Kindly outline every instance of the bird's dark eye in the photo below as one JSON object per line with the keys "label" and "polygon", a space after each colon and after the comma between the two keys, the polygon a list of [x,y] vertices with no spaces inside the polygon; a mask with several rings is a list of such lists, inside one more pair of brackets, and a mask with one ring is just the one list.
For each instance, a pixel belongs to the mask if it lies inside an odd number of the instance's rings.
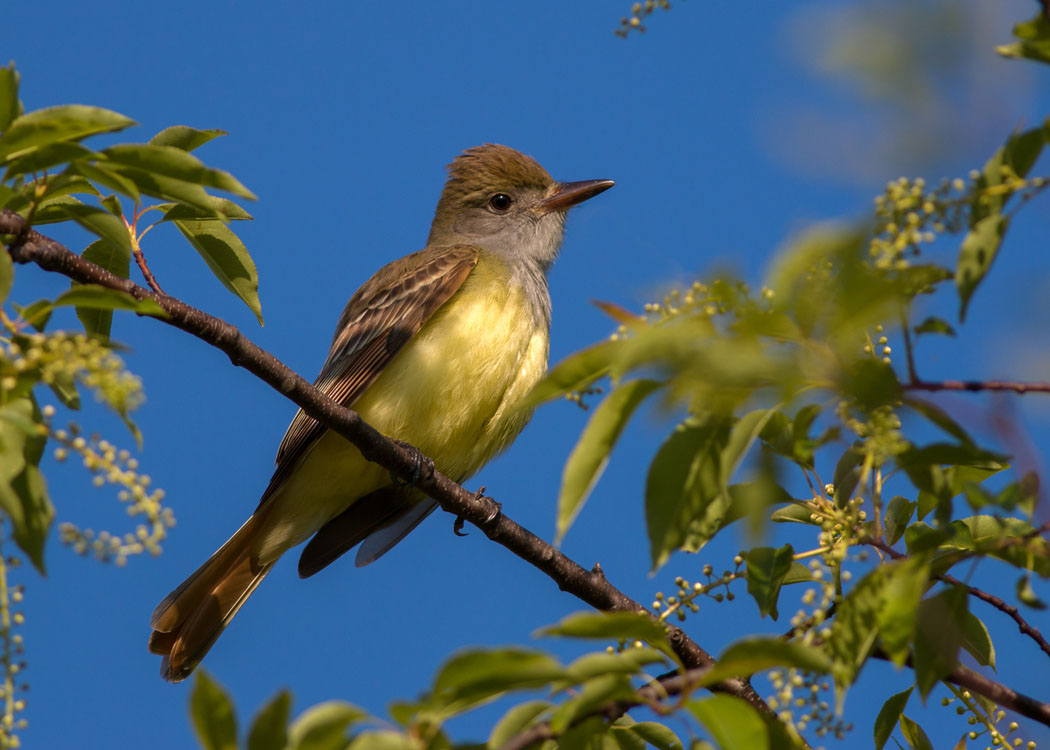
{"label": "bird's dark eye", "polygon": [[513,203],[513,198],[509,195],[505,193],[496,193],[489,198],[488,205],[495,211],[501,213],[508,211]]}

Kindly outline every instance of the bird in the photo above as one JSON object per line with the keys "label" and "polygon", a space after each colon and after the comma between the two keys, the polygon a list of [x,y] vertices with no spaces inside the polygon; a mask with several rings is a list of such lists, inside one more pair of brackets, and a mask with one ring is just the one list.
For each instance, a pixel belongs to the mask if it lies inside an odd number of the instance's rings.
{"label": "bird", "polygon": [[[328,355],[314,387],[359,415],[386,436],[416,447],[443,474],[461,483],[510,445],[532,416],[523,399],[546,373],[552,310],[547,275],[561,248],[568,209],[614,186],[610,179],[558,183],[535,159],[507,146],[487,144],[467,149],[451,161],[424,249],[386,264],[353,294],[338,320]],[[401,540],[438,506],[435,501],[365,458],[355,446],[299,410],[278,448],[275,471],[253,514],[208,560],[161,601],[152,614],[149,651],[162,656],[161,676],[175,683],[189,676],[283,553],[309,539],[299,558],[299,577],[312,576],[355,546],[357,567],[373,562]]]}

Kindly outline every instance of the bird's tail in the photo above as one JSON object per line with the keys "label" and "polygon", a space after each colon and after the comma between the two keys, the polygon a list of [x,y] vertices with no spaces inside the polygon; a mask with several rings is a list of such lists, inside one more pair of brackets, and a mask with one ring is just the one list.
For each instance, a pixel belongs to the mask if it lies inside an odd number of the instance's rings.
{"label": "bird's tail", "polygon": [[173,683],[185,679],[199,663],[247,599],[273,566],[273,562],[261,564],[253,560],[252,548],[255,535],[261,526],[259,515],[253,515],[233,536],[200,567],[162,601],[153,612],[150,623],[153,630],[149,640],[149,651],[164,656],[161,667],[161,676]]}

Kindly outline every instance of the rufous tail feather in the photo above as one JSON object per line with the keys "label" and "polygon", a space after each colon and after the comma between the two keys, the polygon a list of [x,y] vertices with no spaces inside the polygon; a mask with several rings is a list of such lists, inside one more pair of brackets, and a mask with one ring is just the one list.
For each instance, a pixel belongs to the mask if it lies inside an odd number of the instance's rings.
{"label": "rufous tail feather", "polygon": [[164,599],[153,612],[150,623],[153,630],[149,640],[149,651],[162,655],[161,676],[173,683],[185,679],[200,662],[247,599],[273,566],[273,562],[261,565],[253,560],[252,550],[254,537],[260,526],[260,517],[254,514],[235,534],[198,569]]}

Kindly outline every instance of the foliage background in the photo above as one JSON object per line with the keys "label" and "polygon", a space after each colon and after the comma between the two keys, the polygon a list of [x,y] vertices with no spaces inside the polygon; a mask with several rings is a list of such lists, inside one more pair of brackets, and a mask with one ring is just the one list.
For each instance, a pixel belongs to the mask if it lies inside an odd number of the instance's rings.
{"label": "foliage background", "polygon": [[[762,10],[688,2],[650,18],[648,35],[622,40],[611,34],[625,8],[613,3],[315,5],[187,3],[174,10],[121,2],[103,13],[77,2],[27,3],[4,9],[8,27],[22,31],[3,50],[19,66],[26,109],[76,101],[110,107],[143,123],[125,139],[142,140],[169,124],[224,128],[232,134],[203,148],[202,159],[232,172],[261,197],[253,224],[236,227],[259,265],[265,327],[213,280],[175,231],[151,233],[144,249],[164,290],[231,321],[308,378],[316,374],[344,299],[381,263],[422,246],[447,161],[462,148],[492,140],[529,152],[563,180],[611,176],[619,186],[574,214],[564,254],[551,276],[555,310],[552,361],[606,335],[613,325],[588,300],[611,300],[634,308],[661,295],[668,282],[724,266],[756,281],[776,246],[813,219],[863,215],[886,180],[903,174],[960,175],[981,164],[1015,124],[1035,125],[1050,108],[1045,71],[993,55],[1014,22],[1031,16],[1034,3],[770,3]],[[163,684],[144,645],[154,603],[240,525],[268,480],[273,452],[295,408],[203,344],[164,326],[117,317],[113,336],[132,347],[128,365],[145,380],[149,402],[137,415],[147,439],[142,466],[166,492],[179,520],[161,559],[133,559],[125,569],[109,570],[52,545],[46,584],[24,568],[29,668],[28,746],[60,747],[83,743],[86,727],[108,742],[184,748],[194,743],[186,716],[186,687]],[[581,607],[539,574],[479,535],[452,538],[450,518],[438,514],[377,565],[355,571],[348,559],[308,582],[298,582],[291,562],[279,566],[205,663],[249,711],[284,684],[294,689],[298,707],[340,696],[380,713],[391,699],[415,695],[450,651],[467,645],[527,642],[533,630]],[[1049,213],[1023,211],[995,268],[971,307],[964,346],[949,341],[920,344],[923,375],[1050,379],[1045,331],[1050,315]],[[667,426],[662,414],[634,425],[563,548],[584,564],[600,561],[612,581],[642,602],[707,561],[722,569],[744,540],[720,539],[696,559],[679,556],[650,580],[641,501],[646,466]],[[517,521],[550,538],[560,470],[586,415],[566,403],[543,408],[512,450],[477,478]],[[45,467],[62,521],[123,523],[117,503],[75,466]],[[1050,440],[1047,405],[1033,395],[1022,402],[961,396],[939,400],[976,433],[988,430],[990,406],[1026,427],[1036,447]],[[972,605],[996,634],[1003,681],[1038,696],[1045,685],[1042,655],[1002,617]],[[749,598],[705,606],[689,630],[710,652],[763,627]],[[874,664],[846,703],[861,743],[896,676],[888,665]],[[65,289],[66,280],[28,267],[17,270],[16,300],[24,302]],[[935,740],[954,741],[965,727],[946,708],[917,717]],[[456,736],[483,738],[497,709],[460,720]],[[113,439],[123,429],[102,413],[79,420]],[[986,564],[972,580],[996,587],[996,569]],[[75,249],[87,242],[73,233],[57,236]],[[1045,743],[1050,735],[1034,724],[1026,736]],[[780,610],[791,613],[794,591],[787,589]],[[1031,622],[1047,632],[1050,618],[1035,613]],[[546,646],[568,655],[576,647],[553,641]]]}

